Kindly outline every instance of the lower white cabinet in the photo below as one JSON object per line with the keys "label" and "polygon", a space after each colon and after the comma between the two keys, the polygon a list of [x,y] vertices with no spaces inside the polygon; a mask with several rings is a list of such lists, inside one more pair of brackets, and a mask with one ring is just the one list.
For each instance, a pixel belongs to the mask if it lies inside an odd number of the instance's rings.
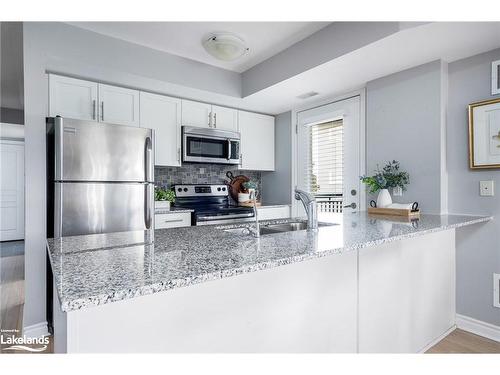
{"label": "lower white cabinet", "polygon": [[240,168],[246,170],[256,170],[273,171],[275,168],[275,120],[273,116],[264,115],[260,114],[243,111],[239,111],[239,117],[238,122],[241,135],[241,164]]}
{"label": "lower white cabinet", "polygon": [[264,206],[258,207],[258,216],[259,220],[268,220],[285,218],[289,218],[290,216],[290,206],[286,205],[282,205],[284,206]]}
{"label": "lower white cabinet", "polygon": [[143,92],[140,92],[140,126],[146,128],[150,128],[155,130],[155,165],[160,166],[181,166],[181,99]]}
{"label": "lower white cabinet", "polygon": [[186,227],[191,226],[191,212],[171,213],[159,214],[155,214],[155,229],[175,228],[180,227]]}

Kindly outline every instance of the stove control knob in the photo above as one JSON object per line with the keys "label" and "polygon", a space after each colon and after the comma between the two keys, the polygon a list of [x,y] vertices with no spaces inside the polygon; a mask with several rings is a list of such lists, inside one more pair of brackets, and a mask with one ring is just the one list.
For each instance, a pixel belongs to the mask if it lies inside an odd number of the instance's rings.
{"label": "stove control knob", "polygon": [[226,188],[224,187],[222,187],[222,191],[226,191]]}
{"label": "stove control knob", "polygon": [[186,192],[188,191],[188,188],[185,188],[183,189],[185,193]]}
{"label": "stove control knob", "polygon": [[180,192],[182,191],[182,188],[179,188],[177,189],[179,193]]}
{"label": "stove control knob", "polygon": [[219,191],[220,193],[221,189],[220,186],[219,188],[218,186],[217,191]]}

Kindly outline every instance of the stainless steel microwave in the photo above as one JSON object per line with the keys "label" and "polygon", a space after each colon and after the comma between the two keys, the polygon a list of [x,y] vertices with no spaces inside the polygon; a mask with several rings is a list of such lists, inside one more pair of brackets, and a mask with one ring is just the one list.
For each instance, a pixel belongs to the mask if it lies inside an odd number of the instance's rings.
{"label": "stainless steel microwave", "polygon": [[205,128],[186,126],[182,126],[182,161],[194,163],[211,163],[236,165],[240,164],[240,133],[236,132],[209,128]]}

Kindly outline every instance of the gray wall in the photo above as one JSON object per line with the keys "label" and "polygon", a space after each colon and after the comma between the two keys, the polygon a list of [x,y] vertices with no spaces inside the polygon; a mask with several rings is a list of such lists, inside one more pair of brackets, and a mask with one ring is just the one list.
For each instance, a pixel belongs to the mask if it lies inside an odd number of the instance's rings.
{"label": "gray wall", "polygon": [[237,97],[241,97],[241,78],[239,74],[130,43],[100,35],[95,33],[60,23],[32,23],[28,22],[23,24],[24,53],[25,131],[25,174],[26,178],[25,257],[25,286],[24,327],[46,321],[45,306],[45,264],[46,204],[45,157],[45,118],[48,113],[48,87],[47,70],[113,83],[117,82],[148,91],[160,91],[172,83],[194,88]]}
{"label": "gray wall", "polygon": [[445,194],[440,194],[445,185],[442,177],[444,163],[441,152],[445,126],[442,112],[443,66],[440,61],[435,61],[372,81],[367,84],[366,105],[367,173],[371,174],[378,164],[382,167],[388,161],[395,159],[401,161],[401,167],[410,173],[410,185],[402,197],[394,197],[395,201],[403,202],[418,201],[425,213],[440,213],[446,205]]}
{"label": "gray wall", "polygon": [[[471,171],[468,167],[468,132],[467,105],[473,102],[500,97],[500,95],[491,96],[491,62],[500,59],[500,48],[490,52],[478,55],[449,64],[449,89],[447,139],[447,164],[449,184],[448,195],[449,212],[488,215],[494,215],[496,219],[489,223],[464,228],[457,231],[457,313],[471,317],[500,326],[500,310],[492,305],[493,286],[492,277],[493,272],[500,273],[500,170]],[[496,197],[479,197],[479,180],[494,180]]]}
{"label": "gray wall", "polygon": [[264,203],[273,204],[291,204],[291,164],[292,146],[291,133],[292,115],[290,111],[276,116],[275,127],[275,172],[262,172],[262,198]]}
{"label": "gray wall", "polygon": [[20,124],[24,124],[24,117],[23,108],[24,104],[23,79],[23,44],[22,22],[0,22],[1,35],[0,54],[0,122]]}

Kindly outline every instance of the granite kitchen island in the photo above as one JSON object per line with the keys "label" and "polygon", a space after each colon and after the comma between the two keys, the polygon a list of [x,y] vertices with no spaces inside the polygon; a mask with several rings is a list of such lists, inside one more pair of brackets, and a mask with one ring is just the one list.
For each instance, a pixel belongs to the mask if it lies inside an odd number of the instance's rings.
{"label": "granite kitchen island", "polygon": [[[387,218],[373,217],[363,213],[341,215],[334,225],[321,226],[318,232],[294,231],[263,235],[259,238],[227,230],[240,225],[192,227],[156,230],[153,244],[145,244],[152,233],[132,232],[79,236],[46,240],[54,280],[54,342],[56,352],[402,352],[419,352],[455,326],[455,229],[463,226],[487,222],[491,217],[447,215],[423,215],[416,221],[402,222]],[[263,226],[277,221],[263,221]]]}

